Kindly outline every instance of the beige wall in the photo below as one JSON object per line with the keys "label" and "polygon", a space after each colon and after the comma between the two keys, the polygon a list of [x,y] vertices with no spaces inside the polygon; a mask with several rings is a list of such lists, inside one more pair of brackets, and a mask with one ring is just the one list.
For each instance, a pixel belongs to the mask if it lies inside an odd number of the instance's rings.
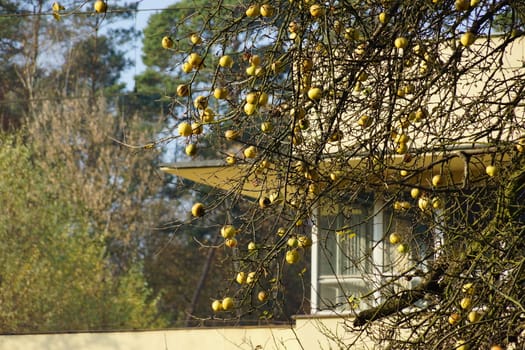
{"label": "beige wall", "polygon": [[[259,344],[263,350],[278,349],[297,350],[302,349],[306,350],[335,349],[339,348],[334,342],[330,341],[328,334],[335,334],[348,345],[353,340],[354,336],[343,328],[344,319],[340,317],[329,317],[325,318],[304,318],[298,319],[294,327],[281,326],[273,327],[242,327],[220,328],[193,328],[156,331],[103,333],[42,334],[38,335],[10,335],[0,336],[0,349],[14,350],[147,350],[209,349],[218,350],[249,350],[256,349]],[[362,344],[351,349],[372,349]]]}

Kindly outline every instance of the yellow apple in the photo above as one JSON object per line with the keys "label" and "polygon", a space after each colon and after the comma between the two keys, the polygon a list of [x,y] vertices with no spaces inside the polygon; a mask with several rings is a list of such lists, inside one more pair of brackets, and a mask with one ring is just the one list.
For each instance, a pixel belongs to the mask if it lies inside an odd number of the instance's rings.
{"label": "yellow apple", "polygon": [[467,47],[471,45],[475,42],[475,35],[471,32],[468,31],[461,36],[460,41],[463,46]]}
{"label": "yellow apple", "polygon": [[444,207],[443,200],[439,197],[433,197],[431,201],[433,209],[442,209]]}
{"label": "yellow apple", "polygon": [[226,239],[231,238],[233,238],[237,233],[237,232],[236,228],[232,225],[224,225],[221,229],[221,231],[220,232],[222,237]]}
{"label": "yellow apple", "polygon": [[252,104],[256,104],[258,100],[258,93],[256,92],[251,92],[247,94],[245,99],[246,101],[246,103]]}
{"label": "yellow apple", "polygon": [[203,204],[201,203],[195,203],[192,207],[191,212],[194,217],[202,217],[205,213],[205,209]]}
{"label": "yellow apple", "polygon": [[278,227],[277,234],[277,235],[282,237],[283,236],[285,235],[286,231],[286,229],[282,227],[280,227],[279,229]]}
{"label": "yellow apple", "polygon": [[201,56],[197,53],[191,53],[188,58],[188,64],[189,62],[192,66],[192,67],[196,69],[200,67],[201,66],[203,61]]}
{"label": "yellow apple", "polygon": [[249,63],[254,66],[256,67],[260,65],[261,63],[261,59],[259,55],[251,55],[249,59]]}
{"label": "yellow apple", "polygon": [[246,158],[255,158],[257,155],[257,151],[255,146],[250,146],[245,149],[244,149],[243,153]]}
{"label": "yellow apple", "polygon": [[257,108],[257,105],[249,103],[245,103],[243,107],[243,109],[246,115],[252,115],[256,112]]}
{"label": "yellow apple", "polygon": [[228,89],[219,87],[214,89],[214,97],[217,99],[226,99],[228,95]]}
{"label": "yellow apple", "polygon": [[101,0],[97,0],[94,4],[94,8],[96,13],[105,13],[107,10],[107,5],[105,1]]}
{"label": "yellow apple", "polygon": [[459,313],[453,313],[449,316],[448,320],[449,324],[453,325],[458,323],[461,319],[461,317]]}
{"label": "yellow apple", "polygon": [[226,68],[230,68],[233,66],[234,62],[232,58],[228,55],[223,55],[219,60],[219,65],[222,67]]}
{"label": "yellow apple", "polygon": [[310,6],[309,11],[312,17],[316,18],[320,17],[324,15],[324,8],[322,5],[318,4],[314,4]]}
{"label": "yellow apple", "polygon": [[204,110],[206,109],[208,105],[208,101],[207,97],[200,95],[196,97],[194,101],[194,107],[200,110]]}
{"label": "yellow apple", "polygon": [[395,232],[394,232],[389,235],[389,242],[394,245],[400,243],[401,241],[401,235]]}
{"label": "yellow apple", "polygon": [[236,238],[234,237],[230,238],[226,238],[225,241],[225,245],[230,248],[232,248],[236,247],[238,243]]}
{"label": "yellow apple", "polygon": [[426,211],[429,207],[429,199],[426,197],[420,197],[418,200],[418,206],[422,211]]}
{"label": "yellow apple", "polygon": [[192,44],[197,45],[202,43],[202,39],[198,34],[194,33],[190,35],[190,40]]}
{"label": "yellow apple", "polygon": [[249,272],[246,278],[246,282],[247,284],[251,284],[255,282],[256,280],[256,273],[254,272]]}
{"label": "yellow apple", "polygon": [[299,261],[300,256],[297,250],[295,249],[293,249],[286,252],[286,254],[285,259],[288,264],[294,264]]}
{"label": "yellow apple", "polygon": [[521,153],[525,152],[525,138],[520,138],[516,144],[515,147],[517,151],[517,152]]}
{"label": "yellow apple", "polygon": [[189,157],[192,157],[197,154],[197,145],[192,143],[189,143],[184,150]]}
{"label": "yellow apple", "polygon": [[293,21],[289,23],[288,28],[289,32],[293,33],[297,33],[299,31],[300,27],[300,26],[297,22],[293,22]]}
{"label": "yellow apple", "polygon": [[470,0],[456,0],[455,3],[455,7],[457,11],[465,11],[469,9],[470,4]]}
{"label": "yellow apple", "polygon": [[470,323],[474,323],[478,322],[481,318],[481,314],[476,311],[470,311],[467,317]]}
{"label": "yellow apple", "polygon": [[404,170],[400,170],[400,175],[403,177],[405,177],[409,175],[409,172],[408,171],[403,169]]}
{"label": "yellow apple", "polygon": [[462,291],[463,293],[471,295],[474,294],[474,287],[473,283],[465,283],[462,287]]}
{"label": "yellow apple", "polygon": [[268,296],[267,292],[263,291],[260,291],[257,296],[258,300],[261,302],[263,302],[267,300]]}
{"label": "yellow apple", "polygon": [[365,128],[369,127],[372,123],[372,118],[367,115],[362,115],[359,119],[357,123],[357,124],[363,128]]}
{"label": "yellow apple", "polygon": [[388,21],[388,17],[387,13],[383,12],[381,12],[378,16],[379,22],[383,24],[384,24]]}
{"label": "yellow apple", "polygon": [[239,132],[234,130],[228,129],[230,130],[226,130],[224,134],[225,137],[228,141],[232,141],[238,138],[239,136]]}
{"label": "yellow apple", "polygon": [[193,132],[190,124],[186,122],[183,122],[178,125],[178,132],[180,136],[186,137],[192,135]]}
{"label": "yellow apple", "polygon": [[413,199],[415,199],[419,198],[420,194],[420,190],[417,188],[412,188],[410,194]]}
{"label": "yellow apple", "polygon": [[293,237],[292,237],[288,239],[287,244],[289,247],[294,248],[298,247],[299,242],[298,242],[297,238]]}
{"label": "yellow apple", "polygon": [[253,65],[250,65],[250,66],[246,68],[246,74],[249,76],[255,76],[256,74],[257,67]]}
{"label": "yellow apple", "polygon": [[227,297],[222,300],[222,309],[225,311],[231,310],[234,306],[234,302],[233,298],[229,297]]}
{"label": "yellow apple", "polygon": [[257,245],[253,242],[249,242],[248,247],[247,245],[247,249],[250,251],[253,251],[257,249]]}
{"label": "yellow apple", "polygon": [[192,129],[192,133],[195,135],[199,135],[203,133],[203,128],[202,124],[196,122],[191,124]]}
{"label": "yellow apple", "polygon": [[490,350],[504,350],[502,349],[504,348],[499,345],[495,344],[491,346]]}
{"label": "yellow apple", "polygon": [[394,42],[394,46],[399,49],[403,49],[407,47],[408,45],[408,40],[404,37],[397,37]]}
{"label": "yellow apple", "polygon": [[242,285],[242,284],[246,283],[246,276],[245,272],[240,271],[236,276],[236,281],[237,283]]}
{"label": "yellow apple", "polygon": [[441,187],[439,186],[443,185],[443,179],[441,175],[439,174],[437,174],[433,176],[431,181],[433,186],[436,187]]}
{"label": "yellow apple", "polygon": [[269,98],[268,94],[265,92],[261,92],[259,95],[258,101],[259,106],[266,106],[268,102]]}
{"label": "yellow apple", "polygon": [[274,13],[274,8],[272,5],[268,4],[263,4],[260,8],[260,12],[261,16],[266,17],[272,17]]}
{"label": "yellow apple", "polygon": [[319,100],[322,96],[322,89],[318,87],[313,87],[308,90],[308,97],[312,100]]}
{"label": "yellow apple", "polygon": [[219,312],[223,310],[222,306],[222,302],[219,300],[214,300],[212,303],[211,307],[214,312]]}
{"label": "yellow apple", "polygon": [[298,246],[303,248],[307,248],[311,247],[313,243],[311,238],[305,235],[301,235],[299,236],[298,237]]}
{"label": "yellow apple", "polygon": [[491,177],[493,177],[497,175],[498,173],[498,168],[496,166],[490,165],[486,167],[486,174]]}
{"label": "yellow apple", "polygon": [[260,13],[260,9],[259,5],[255,4],[249,6],[245,13],[247,17],[257,17]]}
{"label": "yellow apple", "polygon": [[164,49],[170,49],[174,47],[174,43],[170,36],[164,36],[162,39],[161,44]]}
{"label": "yellow apple", "polygon": [[191,72],[193,68],[191,64],[188,62],[184,62],[182,65],[182,69],[184,73],[189,73]]}
{"label": "yellow apple", "polygon": [[225,160],[228,165],[234,165],[236,163],[236,159],[235,156],[230,155],[226,157]]}
{"label": "yellow apple", "polygon": [[178,96],[183,97],[185,97],[189,95],[190,91],[189,86],[185,84],[180,84],[179,86],[178,84],[176,91]]}
{"label": "yellow apple", "polygon": [[403,243],[399,245],[398,245],[397,249],[398,253],[403,254],[407,253],[409,249],[408,245],[404,243]]}
{"label": "yellow apple", "polygon": [[470,297],[466,297],[462,299],[461,299],[460,303],[460,307],[463,309],[467,309],[471,307],[472,303],[472,301]]}
{"label": "yellow apple", "polygon": [[269,133],[273,130],[273,126],[271,122],[270,121],[266,121],[262,123],[261,124],[261,131],[264,133]]}
{"label": "yellow apple", "polygon": [[400,154],[404,154],[407,153],[408,147],[406,143],[399,143],[396,149],[396,153]]}

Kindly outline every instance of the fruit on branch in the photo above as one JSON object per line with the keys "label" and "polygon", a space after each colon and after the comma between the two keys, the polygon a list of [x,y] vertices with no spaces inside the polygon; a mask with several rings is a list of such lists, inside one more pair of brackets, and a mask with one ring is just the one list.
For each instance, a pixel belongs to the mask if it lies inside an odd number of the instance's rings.
{"label": "fruit on branch", "polygon": [[439,187],[443,185],[443,179],[441,175],[439,174],[433,176],[431,182],[434,187]]}
{"label": "fruit on branch", "polygon": [[457,11],[465,11],[469,9],[470,4],[470,0],[456,0],[455,3],[455,7]]}
{"label": "fruit on branch", "polygon": [[266,301],[268,297],[268,293],[265,291],[260,291],[257,296],[257,297],[260,302],[264,302]]}
{"label": "fruit on branch", "polygon": [[257,244],[256,246],[255,242],[252,241],[251,243],[250,241],[247,247],[248,251],[253,251],[257,249]]}
{"label": "fruit on branch", "polygon": [[357,122],[357,124],[363,128],[366,128],[372,125],[372,118],[367,115],[362,115]]}
{"label": "fruit on branch", "polygon": [[500,345],[494,344],[496,345],[492,345],[490,349],[491,350],[503,350],[503,346],[502,348]]}
{"label": "fruit on branch", "polygon": [[228,95],[228,90],[225,88],[221,88],[219,87],[214,89],[214,94],[213,94],[216,99],[226,99]]}
{"label": "fruit on branch", "polygon": [[403,49],[407,47],[408,45],[408,40],[404,37],[397,37],[394,42],[394,46],[399,49]]}
{"label": "fruit on branch", "polygon": [[234,306],[234,302],[233,298],[229,297],[227,297],[222,300],[222,309],[225,311],[231,310]]}
{"label": "fruit on branch", "polygon": [[313,87],[308,90],[308,97],[312,100],[317,100],[321,99],[322,95],[322,91],[321,88],[317,87]]}
{"label": "fruit on branch", "polygon": [[234,165],[236,163],[236,159],[235,156],[231,155],[230,155],[226,157],[225,160],[228,165]]}
{"label": "fruit on branch", "polygon": [[249,6],[245,13],[247,17],[255,17],[259,16],[260,12],[260,8],[258,4],[253,4]]}
{"label": "fruit on branch", "polygon": [[261,92],[259,95],[258,100],[258,102],[257,100],[259,106],[266,106],[268,102],[269,98],[269,95],[265,92]]}
{"label": "fruit on branch", "polygon": [[269,133],[273,130],[273,126],[271,122],[270,121],[266,121],[262,123],[261,124],[261,131],[264,133]]}
{"label": "fruit on branch", "polygon": [[408,252],[409,248],[408,244],[404,243],[403,243],[399,245],[398,244],[397,251],[398,253],[402,254],[406,254]]}
{"label": "fruit on branch", "polygon": [[465,283],[462,287],[462,292],[469,295],[473,295],[475,290],[474,287],[473,283]]}
{"label": "fruit on branch", "polygon": [[198,45],[202,43],[202,39],[198,34],[194,33],[192,35],[191,33],[190,39],[191,43],[195,45]]}
{"label": "fruit on branch", "polygon": [[310,6],[309,11],[312,17],[316,18],[320,17],[324,15],[325,11],[323,6],[319,4],[314,4]]}
{"label": "fruit on branch", "polygon": [[239,136],[239,132],[234,130],[233,130],[230,129],[225,131],[224,135],[227,140],[230,141],[236,140]]}
{"label": "fruit on branch", "polygon": [[401,242],[401,235],[398,233],[394,232],[389,235],[389,240],[390,244],[394,244],[393,245],[397,244]]}
{"label": "fruit on branch", "polygon": [[246,273],[241,271],[236,276],[236,282],[241,285],[245,283],[246,283]]}
{"label": "fruit on branch", "polygon": [[387,23],[388,19],[388,16],[386,12],[381,12],[378,16],[378,18],[379,22],[383,24]]}
{"label": "fruit on branch", "polygon": [[197,69],[202,65],[203,61],[202,57],[197,53],[194,52],[190,54],[187,61],[189,62],[194,69]]}
{"label": "fruit on branch", "polygon": [[194,107],[200,110],[204,110],[206,109],[208,105],[208,101],[207,97],[200,95],[196,97],[194,101]]}
{"label": "fruit on branch", "polygon": [[293,250],[289,250],[286,252],[285,259],[288,264],[293,264],[297,263],[300,257],[299,252],[295,249],[291,249]]}
{"label": "fruit on branch", "polygon": [[195,156],[197,152],[197,146],[194,144],[189,144],[185,147],[185,151],[186,155],[190,156],[191,157]]}
{"label": "fruit on branch", "polygon": [[256,280],[256,273],[254,272],[249,272],[246,278],[246,283],[249,284],[253,284]]}
{"label": "fruit on branch", "polygon": [[233,248],[237,246],[238,242],[236,238],[234,237],[230,238],[225,239],[225,245],[230,248]]}
{"label": "fruit on branch", "polygon": [[164,49],[170,49],[174,47],[174,43],[170,36],[164,36],[162,39],[161,44]]}
{"label": "fruit on branch", "polygon": [[105,1],[101,0],[97,0],[94,4],[94,8],[96,13],[105,13],[107,10],[107,5]]}
{"label": "fruit on branch", "polygon": [[182,71],[185,73],[190,73],[192,71],[193,67],[189,62],[184,62],[182,65]]}
{"label": "fruit on branch", "polygon": [[255,158],[257,155],[257,151],[255,146],[250,146],[245,149],[244,149],[243,153],[246,159],[247,158]]}
{"label": "fruit on branch", "polygon": [[249,63],[254,66],[257,67],[261,64],[261,59],[259,55],[251,55],[249,59]]}
{"label": "fruit on branch", "polygon": [[205,209],[203,204],[201,203],[195,203],[192,207],[191,212],[194,217],[202,217],[205,213]]}
{"label": "fruit on branch", "polygon": [[224,68],[230,68],[233,66],[234,62],[230,55],[223,55],[219,60],[219,65]]}
{"label": "fruit on branch", "polygon": [[192,135],[193,131],[191,126],[190,124],[186,122],[183,122],[179,124],[178,128],[178,132],[180,136],[187,137],[191,135]]}
{"label": "fruit on branch", "polygon": [[439,197],[433,197],[431,201],[432,203],[432,207],[435,209],[442,209],[444,207],[443,200]]}
{"label": "fruit on branch", "polygon": [[292,237],[287,240],[287,245],[292,248],[294,248],[298,247],[299,242],[298,241],[295,237]]}
{"label": "fruit on branch", "polygon": [[212,303],[211,307],[214,312],[219,312],[223,310],[222,303],[220,300],[214,300]]}
{"label": "fruit on branch", "polygon": [[465,47],[467,47],[471,45],[475,42],[475,36],[472,32],[468,31],[462,35],[460,39],[461,44]]}
{"label": "fruit on branch", "polygon": [[461,317],[459,313],[453,313],[449,316],[448,320],[448,323],[452,325],[456,324],[461,321]]}
{"label": "fruit on branch", "polygon": [[267,197],[261,197],[259,200],[259,204],[260,208],[264,209],[270,206],[271,202],[269,198]]}
{"label": "fruit on branch", "polygon": [[414,199],[415,199],[419,198],[420,194],[420,190],[417,188],[412,188],[410,192],[411,197]]}
{"label": "fruit on branch", "polygon": [[428,210],[429,206],[429,199],[426,197],[420,197],[418,200],[418,207],[423,211],[424,211]]}
{"label": "fruit on branch", "polygon": [[189,95],[190,91],[189,86],[185,84],[181,84],[177,86],[176,92],[179,97],[185,97]]}
{"label": "fruit on branch", "polygon": [[461,299],[460,303],[460,307],[463,309],[469,309],[471,307],[472,303],[472,301],[470,297],[466,297],[462,299]]}
{"label": "fruit on branch", "polygon": [[465,340],[458,340],[455,345],[454,349],[457,350],[468,350],[469,348],[469,346]]}
{"label": "fruit on branch", "polygon": [[481,314],[479,312],[475,311],[470,311],[467,317],[470,323],[474,323],[479,321],[481,317]]}
{"label": "fruit on branch", "polygon": [[263,4],[260,8],[260,12],[261,16],[266,17],[272,17],[274,14],[274,10],[275,10],[273,6],[269,4]]}
{"label": "fruit on branch", "polygon": [[498,169],[497,167],[493,165],[490,165],[486,167],[486,174],[491,177],[493,177],[497,175],[498,173]]}
{"label": "fruit on branch", "polygon": [[245,103],[243,107],[243,109],[246,115],[252,115],[256,112],[257,108],[258,107],[254,104],[250,103]]}
{"label": "fruit on branch", "polygon": [[233,238],[237,233],[237,229],[232,225],[225,225],[221,228],[220,232],[222,237],[226,239],[231,238]]}
{"label": "fruit on branch", "polygon": [[199,135],[203,133],[203,128],[202,124],[201,124],[197,122],[191,124],[192,129],[192,133],[195,135]]}
{"label": "fruit on branch", "polygon": [[298,242],[298,246],[304,248],[308,248],[312,246],[312,242],[313,243],[311,238],[305,235],[301,235],[297,237]]}

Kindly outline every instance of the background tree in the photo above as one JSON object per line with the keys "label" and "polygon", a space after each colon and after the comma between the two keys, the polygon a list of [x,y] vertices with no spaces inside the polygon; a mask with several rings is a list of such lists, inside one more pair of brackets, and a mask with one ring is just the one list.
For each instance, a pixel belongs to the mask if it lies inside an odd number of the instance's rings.
{"label": "background tree", "polygon": [[[214,148],[235,153],[242,179],[228,194],[232,204],[239,200],[244,181],[256,181],[261,187],[261,198],[226,224],[234,224],[236,235],[222,232],[227,246],[234,235],[239,248],[231,253],[237,271],[254,272],[254,281],[239,286],[233,281],[227,294],[235,297],[236,308],[218,314],[227,318],[255,311],[265,316],[289,287],[281,284],[283,272],[295,266],[308,249],[309,218],[316,209],[340,215],[347,224],[337,227],[314,216],[316,229],[327,233],[318,244],[321,254],[333,254],[334,236],[359,237],[359,225],[387,212],[387,222],[405,221],[395,253],[403,262],[386,267],[398,270],[393,276],[373,279],[362,266],[372,264],[375,246],[390,250],[389,236],[398,225],[389,225],[384,236],[362,251],[347,251],[344,262],[361,272],[371,289],[362,295],[345,294],[346,298],[332,307],[357,307],[351,328],[362,329],[378,342],[396,348],[486,347],[493,343],[504,344],[515,341],[523,311],[523,198],[524,194],[523,139],[523,71],[518,63],[505,61],[514,46],[523,45],[523,8],[519,1],[426,1],[416,4],[410,1],[354,1],[346,2],[320,2],[285,1],[269,4],[208,4],[200,9],[207,19],[199,32],[207,32],[206,40],[189,48],[181,67],[186,73],[190,96],[174,96],[176,104],[184,106],[183,121],[210,124],[204,129],[213,134]],[[181,125],[172,137],[198,143],[201,136],[188,134]],[[358,203],[371,200],[375,208],[357,220]],[[230,50],[235,69],[217,63],[217,58]],[[232,92],[227,99],[214,97],[215,87],[225,87]],[[217,106],[215,118],[206,122],[206,102]],[[271,298],[258,302],[256,296],[262,288]],[[414,288],[403,281],[418,278],[422,281]],[[502,27],[492,20],[499,17],[508,19]],[[256,250],[244,248],[250,240],[256,243]],[[459,178],[456,160],[463,161]],[[373,266],[373,271],[383,271],[384,266]],[[189,37],[189,33],[177,33],[177,37]],[[215,208],[211,201],[205,207]]]}

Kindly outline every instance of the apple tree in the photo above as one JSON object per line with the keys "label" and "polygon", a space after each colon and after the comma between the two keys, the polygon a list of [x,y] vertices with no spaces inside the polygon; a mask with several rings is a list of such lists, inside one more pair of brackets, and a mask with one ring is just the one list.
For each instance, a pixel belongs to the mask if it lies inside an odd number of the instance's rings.
{"label": "apple tree", "polygon": [[[522,342],[525,276],[524,261],[525,132],[523,51],[525,10],[520,0],[426,0],[418,2],[399,0],[338,1],[280,0],[272,2],[200,3],[197,14],[206,19],[195,33],[176,33],[187,42],[181,46],[168,35],[158,37],[156,50],[180,58],[164,69],[177,70],[181,81],[170,101],[178,107],[178,126],[165,141],[180,139],[197,146],[203,138],[224,155],[224,165],[234,168],[236,175],[224,180],[225,192],[219,203],[241,202],[246,186],[256,186],[257,194],[245,211],[220,223],[216,234],[223,236],[221,244],[209,248],[227,250],[235,270],[228,287],[212,305],[215,317],[233,319],[253,312],[270,319],[292,290],[302,290],[304,299],[317,311],[325,309],[354,316],[344,320],[349,328],[362,335],[352,342],[364,341],[365,337],[394,348],[478,348]],[[327,277],[310,290],[307,265],[311,248],[317,274]],[[302,279],[293,285],[283,283],[283,276],[293,268]],[[203,202],[207,214],[214,211],[218,202]],[[337,296],[326,297],[330,290],[337,290]]]}

